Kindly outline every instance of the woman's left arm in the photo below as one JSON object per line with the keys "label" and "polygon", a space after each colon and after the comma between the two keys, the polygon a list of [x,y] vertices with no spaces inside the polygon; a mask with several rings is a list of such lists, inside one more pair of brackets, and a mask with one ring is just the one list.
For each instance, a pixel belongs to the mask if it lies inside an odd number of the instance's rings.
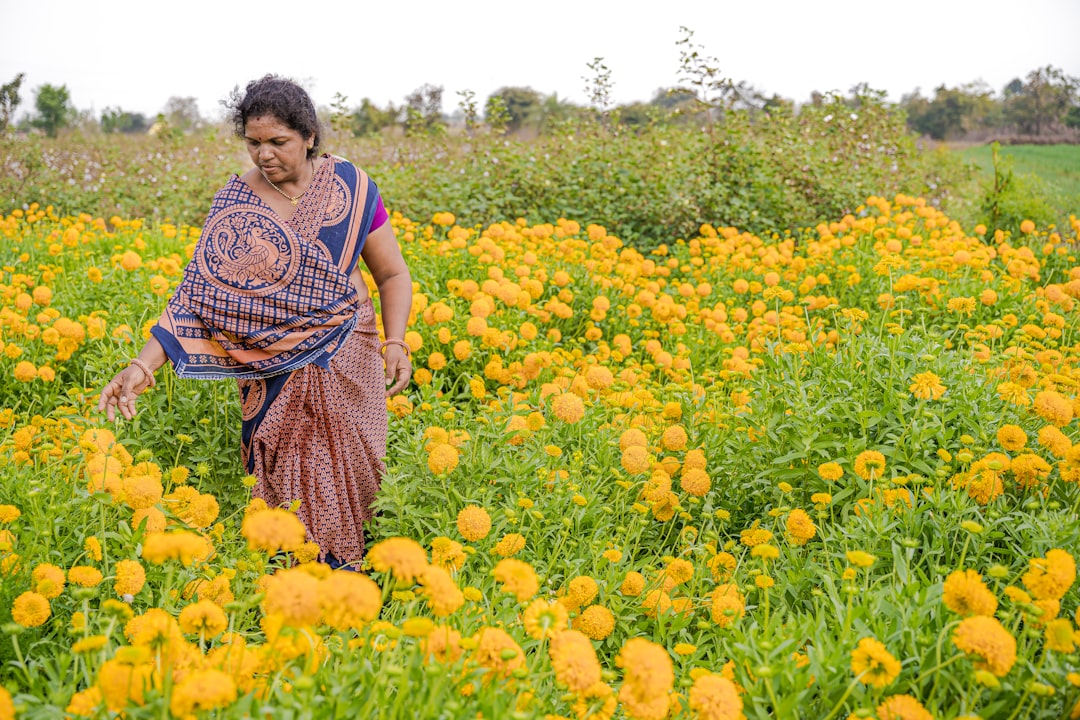
{"label": "woman's left arm", "polygon": [[[391,223],[388,221],[367,236],[361,255],[378,288],[384,332],[388,340],[393,339],[403,341],[412,305],[412,282],[410,273],[402,255]],[[388,344],[384,350],[385,370],[388,386],[386,392],[387,398],[401,391],[409,384],[412,373],[412,367],[404,348],[396,344]]]}

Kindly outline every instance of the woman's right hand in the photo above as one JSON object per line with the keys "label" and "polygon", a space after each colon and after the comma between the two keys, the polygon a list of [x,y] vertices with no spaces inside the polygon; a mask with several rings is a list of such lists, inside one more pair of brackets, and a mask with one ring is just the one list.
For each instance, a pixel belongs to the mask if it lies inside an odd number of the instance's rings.
{"label": "woman's right hand", "polygon": [[136,415],[135,404],[136,398],[150,386],[150,380],[144,371],[136,365],[130,365],[117,373],[101,392],[97,410],[106,413],[107,419],[111,422],[115,420],[117,409],[125,419],[131,420]]}

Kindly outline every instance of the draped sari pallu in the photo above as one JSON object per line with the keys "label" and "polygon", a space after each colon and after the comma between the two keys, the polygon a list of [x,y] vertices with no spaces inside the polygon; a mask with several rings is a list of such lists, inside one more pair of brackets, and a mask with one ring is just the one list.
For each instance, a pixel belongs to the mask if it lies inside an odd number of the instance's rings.
{"label": "draped sari pallu", "polygon": [[[299,516],[323,551],[345,560],[355,559],[364,552],[360,524],[370,519],[370,505],[384,469],[386,418],[383,377],[374,309],[370,299],[361,302],[349,276],[358,261],[376,211],[378,190],[366,174],[348,162],[326,155],[292,218],[286,222],[236,175],[216,194],[201,235],[181,283],[152,333],[161,342],[179,377],[206,379],[237,378],[243,411],[242,458],[247,470],[259,479],[252,493],[273,506],[300,500]],[[312,533],[313,526],[329,529]]]}

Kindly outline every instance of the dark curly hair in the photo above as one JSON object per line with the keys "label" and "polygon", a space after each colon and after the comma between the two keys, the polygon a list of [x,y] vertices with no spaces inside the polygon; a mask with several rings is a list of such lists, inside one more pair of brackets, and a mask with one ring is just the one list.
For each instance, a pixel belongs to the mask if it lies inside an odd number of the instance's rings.
{"label": "dark curly hair", "polygon": [[314,145],[307,152],[307,158],[313,158],[318,154],[322,135],[319,121],[312,101],[308,93],[294,81],[270,73],[260,79],[249,82],[242,94],[237,86],[223,104],[230,110],[235,133],[239,137],[244,137],[247,119],[270,116],[277,119],[306,139],[314,137]]}

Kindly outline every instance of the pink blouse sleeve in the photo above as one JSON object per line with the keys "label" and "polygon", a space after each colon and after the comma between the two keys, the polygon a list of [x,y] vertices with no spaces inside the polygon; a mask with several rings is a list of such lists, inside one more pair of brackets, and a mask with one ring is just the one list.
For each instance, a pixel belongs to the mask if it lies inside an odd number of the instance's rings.
{"label": "pink blouse sleeve", "polygon": [[381,227],[389,218],[388,214],[385,208],[380,193],[377,197],[377,204],[374,213],[369,232],[373,231]]}

